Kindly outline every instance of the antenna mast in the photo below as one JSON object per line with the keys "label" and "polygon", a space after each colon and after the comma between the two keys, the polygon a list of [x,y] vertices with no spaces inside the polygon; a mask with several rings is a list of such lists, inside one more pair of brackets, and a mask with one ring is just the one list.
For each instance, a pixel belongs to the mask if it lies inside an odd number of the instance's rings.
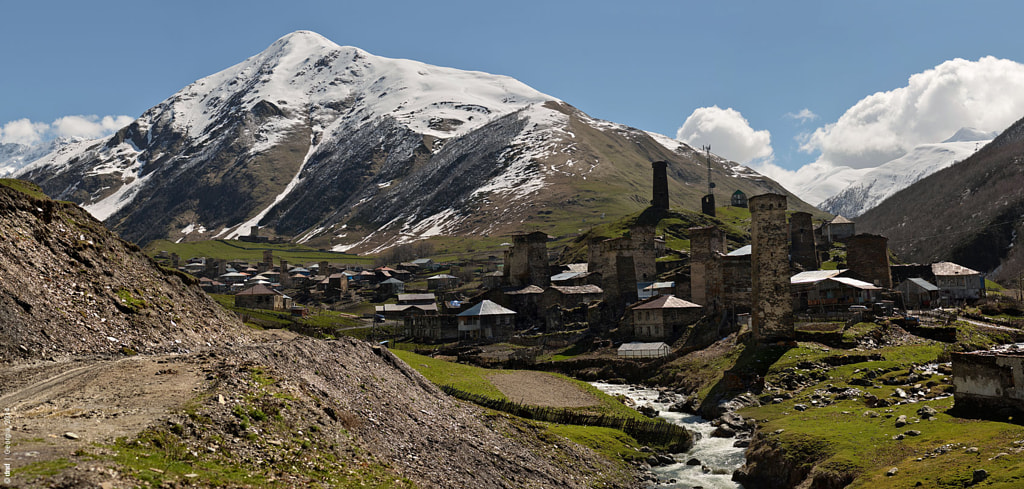
{"label": "antenna mast", "polygon": [[712,180],[712,174],[710,154],[711,145],[705,145],[701,147],[706,153],[706,160],[708,176],[708,195],[713,195],[713,189],[715,185]]}

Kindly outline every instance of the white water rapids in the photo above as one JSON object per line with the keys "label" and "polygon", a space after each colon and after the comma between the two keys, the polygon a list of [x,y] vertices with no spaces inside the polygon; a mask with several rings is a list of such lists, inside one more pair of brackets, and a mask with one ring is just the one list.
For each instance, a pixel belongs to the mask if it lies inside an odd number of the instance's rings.
{"label": "white water rapids", "polygon": [[[705,489],[742,489],[741,485],[731,480],[732,472],[742,466],[745,460],[744,455],[745,449],[733,447],[736,438],[715,438],[710,436],[715,427],[709,422],[698,416],[668,411],[669,404],[657,402],[660,392],[656,390],[629,385],[622,385],[593,382],[593,386],[610,395],[622,394],[634,401],[637,407],[648,405],[657,410],[661,418],[700,434],[692,449],[688,453],[671,454],[679,463],[651,468],[660,482],[654,487],[674,489],[689,489],[693,487],[701,487]],[[690,458],[700,460],[700,465],[685,465]]]}

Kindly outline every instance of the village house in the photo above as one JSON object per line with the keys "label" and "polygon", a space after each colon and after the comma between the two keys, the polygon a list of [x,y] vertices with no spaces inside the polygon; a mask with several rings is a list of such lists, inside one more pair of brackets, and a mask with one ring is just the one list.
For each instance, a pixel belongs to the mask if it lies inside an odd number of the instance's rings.
{"label": "village house", "polygon": [[906,309],[922,309],[934,307],[938,302],[940,289],[923,278],[908,278],[897,285],[896,289],[899,293],[902,300],[902,307]]}
{"label": "village house", "polygon": [[831,243],[844,240],[855,235],[856,233],[855,223],[842,216],[837,216],[832,220],[823,224],[819,229],[820,236],[824,242]]}
{"label": "village house", "polygon": [[985,288],[983,275],[979,272],[951,262],[941,262],[932,264],[932,273],[935,279],[935,285],[939,288],[941,297],[951,303],[967,300],[976,300],[984,297]]}
{"label": "village house", "polygon": [[458,329],[460,338],[471,339],[504,340],[511,336],[516,312],[505,308],[489,300],[485,300],[457,315],[458,321]]}
{"label": "village house", "polygon": [[452,275],[446,274],[440,274],[427,278],[427,286],[428,290],[433,290],[442,291],[454,289],[458,287],[458,278]]}
{"label": "village house", "polygon": [[845,311],[850,305],[869,305],[874,303],[881,288],[872,284],[860,280],[841,276],[847,270],[817,270],[804,272],[794,275],[790,279],[794,310],[806,310],[811,309],[828,312]]}
{"label": "village house", "polygon": [[687,327],[697,322],[703,314],[704,308],[699,305],[679,298],[672,295],[661,295],[650,300],[631,307],[633,337],[641,339],[668,339],[676,337]]}
{"label": "village house", "polygon": [[278,311],[282,311],[289,310],[292,306],[292,299],[286,295],[261,284],[257,284],[239,292],[235,295],[235,307],[254,309],[262,309]]}

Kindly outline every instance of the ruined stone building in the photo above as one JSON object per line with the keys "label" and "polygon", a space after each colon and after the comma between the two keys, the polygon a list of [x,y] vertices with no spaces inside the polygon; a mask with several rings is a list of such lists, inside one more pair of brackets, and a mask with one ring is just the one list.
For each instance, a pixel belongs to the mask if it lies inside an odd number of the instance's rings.
{"label": "ruined stone building", "polygon": [[547,246],[548,237],[546,233],[537,231],[513,236],[513,246],[505,251],[503,274],[503,281],[506,286],[513,287],[524,287],[530,285],[546,287],[550,284],[550,270]]}
{"label": "ruined stone building", "polygon": [[887,246],[888,239],[884,236],[867,234],[858,234],[847,239],[847,264],[849,271],[848,276],[867,282],[886,289],[891,289],[893,285]]}
{"label": "ruined stone building", "polygon": [[638,283],[647,285],[656,279],[656,267],[655,262],[657,255],[655,244],[654,228],[650,226],[636,226],[631,228],[629,236],[607,239],[592,240],[588,247],[588,270],[593,273],[599,273],[601,278],[600,287],[605,291],[605,299],[613,308],[616,314],[620,314],[628,303],[636,302],[638,295]]}
{"label": "ruined stone building", "polygon": [[751,318],[753,334],[758,342],[792,341],[795,337],[794,322],[790,292],[789,235],[785,212],[787,207],[786,196],[778,194],[763,194],[749,198],[749,207],[751,211],[752,263],[752,278],[751,295],[752,307]]}
{"label": "ruined stone building", "polygon": [[803,270],[817,270],[820,265],[816,249],[815,236],[811,213],[805,212],[796,212],[791,215],[790,220],[790,259]]}
{"label": "ruined stone building", "polygon": [[1024,352],[1015,347],[1000,350],[952,353],[953,383],[955,388],[954,399],[954,407],[959,411],[1005,418],[1011,416],[1016,418],[1024,414]]}

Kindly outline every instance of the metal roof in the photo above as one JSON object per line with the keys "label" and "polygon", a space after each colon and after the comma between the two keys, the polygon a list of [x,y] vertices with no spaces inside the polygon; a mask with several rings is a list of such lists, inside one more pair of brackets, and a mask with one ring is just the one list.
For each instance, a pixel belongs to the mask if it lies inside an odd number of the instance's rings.
{"label": "metal roof", "polygon": [[484,300],[458,315],[459,317],[476,316],[503,315],[512,314],[516,314],[516,312],[501,306],[489,300]]}
{"label": "metal roof", "polygon": [[733,251],[728,253],[726,256],[744,256],[752,254],[752,245],[746,245]]}
{"label": "metal roof", "polygon": [[571,272],[564,272],[551,276],[550,279],[552,282],[556,282],[561,281],[570,280],[582,274],[581,272],[569,271]]}
{"label": "metal roof", "polygon": [[937,276],[953,276],[978,275],[981,273],[963,266],[950,262],[940,262],[932,264],[932,273]]}
{"label": "metal roof", "polygon": [[876,286],[873,284],[855,279],[846,277],[832,277],[830,280],[834,281],[853,287],[864,290],[881,290],[881,287]]}
{"label": "metal roof", "polygon": [[817,270],[801,272],[791,277],[791,284],[799,284],[814,283],[831,278],[835,277],[846,271],[845,269],[843,270]]}
{"label": "metal roof", "polygon": [[691,308],[701,308],[702,306],[679,298],[671,294],[659,296],[655,299],[643,304],[634,307],[635,310],[658,309]]}
{"label": "metal roof", "polygon": [[926,280],[922,278],[910,278],[907,280],[916,285],[922,289],[929,292],[934,291],[940,291],[939,287],[930,283]]}

